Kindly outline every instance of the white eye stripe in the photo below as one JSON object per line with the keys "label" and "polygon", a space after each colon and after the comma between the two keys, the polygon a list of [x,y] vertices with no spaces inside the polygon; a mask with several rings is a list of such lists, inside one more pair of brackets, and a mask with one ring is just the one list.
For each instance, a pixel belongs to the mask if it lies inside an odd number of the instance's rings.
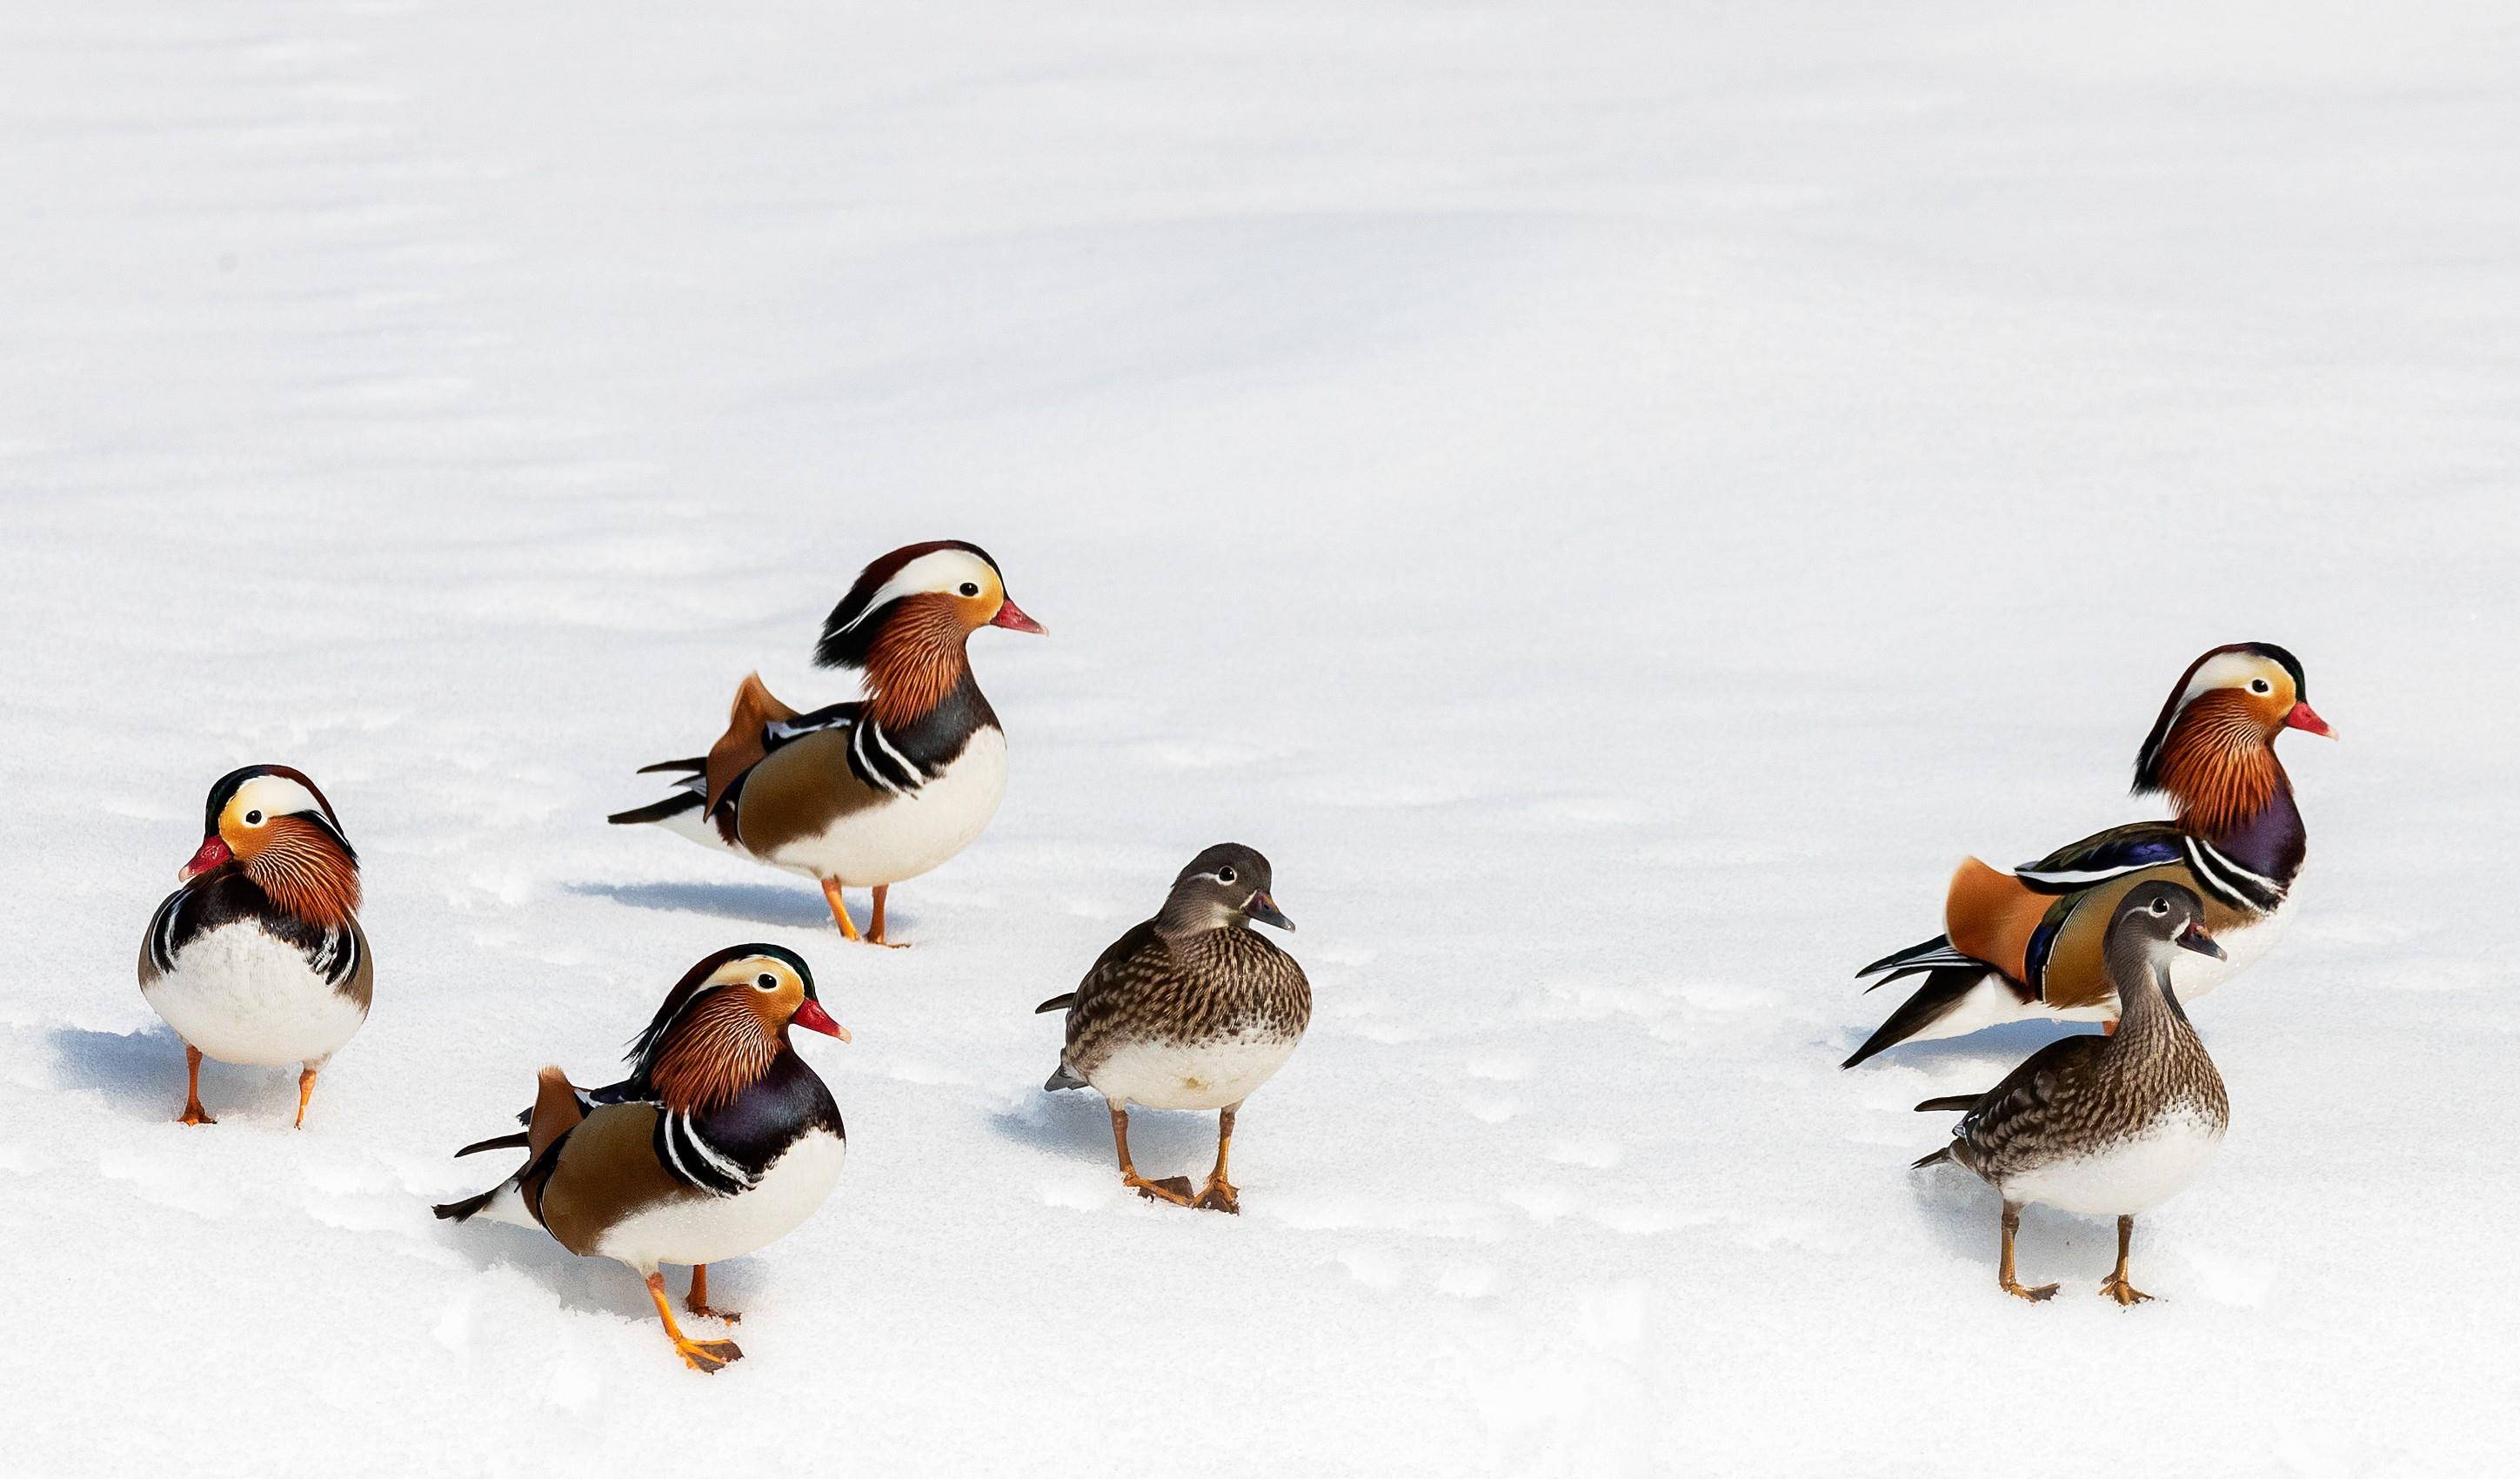
{"label": "white eye stripe", "polygon": [[985,561],[966,551],[943,550],[924,555],[908,562],[879,587],[863,609],[839,630],[843,632],[852,630],[893,601],[909,595],[954,593],[963,583],[972,583],[985,590],[994,577]]}
{"label": "white eye stripe", "polygon": [[231,802],[240,818],[248,812],[260,811],[265,819],[301,813],[325,814],[323,806],[306,786],[286,777],[260,776],[248,781],[239,786]]}
{"label": "white eye stripe", "polygon": [[2219,655],[2202,665],[2182,693],[2177,707],[2182,710],[2204,694],[2219,689],[2236,689],[2248,686],[2248,679],[2263,679],[2267,659],[2245,652],[2228,652]]}

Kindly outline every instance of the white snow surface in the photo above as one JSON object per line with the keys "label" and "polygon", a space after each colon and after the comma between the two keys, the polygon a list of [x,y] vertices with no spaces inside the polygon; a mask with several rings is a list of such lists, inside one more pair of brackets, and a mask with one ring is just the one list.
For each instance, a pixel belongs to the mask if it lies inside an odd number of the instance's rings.
{"label": "white snow surface", "polygon": [[[13,1277],[0,1462],[10,1473],[1708,1474],[2429,1474],[2499,1467],[2519,1384],[2510,847],[2520,504],[2520,21],[2498,4],[1681,5],[947,3],[890,7],[91,0],[0,7],[0,1244]],[[1912,1100],[1984,1088],[2059,1028],[2018,1027],[1835,1067],[1892,1004],[1850,972],[1935,930],[1944,878],[1968,850],[2006,865],[2148,810],[2123,794],[2136,745],[2190,657],[2242,638],[2291,646],[2342,742],[2284,739],[2313,837],[2297,925],[2196,1014],[2233,1099],[2231,1136],[2195,1187],[2139,1224],[2134,1311],[2100,1300],[2109,1225],[2034,1210],[2022,1272],[2065,1290],[2037,1308],[1996,1291],[1994,1196],[1958,1172],[1907,1170],[1949,1127]],[[804,950],[854,1046],[804,1037],[853,1137],[838,1193],[795,1235],[715,1272],[749,1359],[713,1377],[676,1363],[633,1276],[519,1232],[429,1217],[507,1169],[450,1149],[502,1129],[546,1061],[596,1081],[692,960],[748,938]],[[897,895],[908,952],[843,946],[809,883],[601,819],[663,792],[633,767],[703,747],[749,668],[801,707],[849,694],[806,659],[821,617],[873,555],[948,535],[988,547],[1048,637],[980,633],[973,658],[1012,740],[1006,806],[970,851]],[[1308,1040],[1240,1119],[1240,1219],[1144,1204],[1119,1187],[1099,1101],[1041,1093],[1058,1027],[1037,1015],[1206,843],[1264,849],[1319,1003]],[[219,773],[257,760],[306,769],[364,857],[377,1005],[292,1134],[292,1074],[212,1066],[209,1129],[179,1127],[180,1049],[140,999],[130,964]],[[1204,1170],[1213,1117],[1142,1112],[1133,1148],[1151,1175]]]}

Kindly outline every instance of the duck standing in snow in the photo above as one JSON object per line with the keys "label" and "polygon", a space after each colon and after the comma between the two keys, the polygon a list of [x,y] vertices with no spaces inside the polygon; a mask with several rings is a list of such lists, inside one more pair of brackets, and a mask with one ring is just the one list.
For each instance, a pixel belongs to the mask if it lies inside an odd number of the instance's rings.
{"label": "duck standing in snow", "polygon": [[189,1087],[181,1124],[214,1124],[200,1100],[199,1078],[203,1056],[235,1064],[299,1066],[297,1124],[301,1128],[320,1068],[364,1025],[372,1001],[373,961],[356,914],[362,899],[358,861],[326,798],[304,774],[285,766],[259,765],[235,770],[215,783],[207,795],[202,841],[149,922],[136,968],[143,998],[184,1042]]}
{"label": "duck standing in snow", "polygon": [[683,772],[676,795],[608,818],[615,825],[659,824],[700,842],[818,879],[840,931],[852,941],[862,938],[844,904],[843,888],[871,887],[873,900],[867,942],[885,945],[888,887],[938,867],[975,839],[995,814],[1006,784],[1007,744],[996,715],[977,686],[965,647],[970,634],[986,626],[1038,634],[1044,630],[1010,599],[995,561],[976,545],[940,540],[897,549],[869,565],[827,620],[816,653],[819,665],[863,671],[866,697],[801,714],[772,695],[755,673],[739,685],[726,731],[706,755],[647,766],[641,773]]}
{"label": "duck standing in snow", "polygon": [[2214,649],[2183,672],[2138,755],[2134,791],[2166,793],[2175,808],[2175,820],[2126,825],[2084,839],[2008,874],[1970,857],[1954,875],[1946,902],[1946,934],[1868,964],[1858,976],[1879,976],[1873,987],[1921,973],[1925,980],[1842,1065],[1849,1068],[1902,1041],[1954,1037],[2022,1017],[2115,1021],[2120,1008],[2103,961],[2101,938],[2118,901],[2141,881],[2176,880],[2205,898],[2208,925],[2227,949],[2182,961],[2177,985],[2191,1000],[2249,964],[2275,940],[2307,850],[2304,824],[2272,741],[2288,728],[2333,739],[2332,731],[2307,701],[2303,665],[2290,651],[2271,644],[2245,643]]}
{"label": "duck standing in snow", "polygon": [[849,1041],[849,1035],[819,1003],[807,963],[782,946],[751,944],[716,951],[687,971],[631,1048],[629,1078],[594,1092],[575,1089],[558,1067],[543,1068],[524,1132],[467,1145],[458,1156],[495,1148],[523,1148],[528,1158],[514,1176],[486,1192],[433,1209],[439,1218],[463,1222],[475,1216],[545,1231],[575,1254],[615,1259],[642,1275],[675,1351],[696,1369],[714,1372],[742,1355],[734,1342],[690,1340],[675,1319],[659,1264],[693,1265],[688,1313],[734,1322],[708,1306],[706,1265],[753,1252],[791,1232],[827,1199],[840,1172],[845,1146],[843,1123],[829,1089],[788,1041],[790,1025]]}
{"label": "duck standing in snow", "polygon": [[2149,1298],[2129,1281],[2128,1261],[2135,1216],[2184,1188],[2219,1146],[2229,1122],[2228,1102],[2222,1079],[2181,1004],[2172,967],[2186,953],[2219,960],[2223,953],[2205,927],[2206,903],[2180,883],[2157,879],[2142,882],[2117,900],[2104,935],[2104,961],[2125,1014],[2115,1035],[2080,1034],[2047,1046],[1985,1095],[1929,1099],[1918,1111],[1966,1109],[1951,1143],[1913,1163],[1918,1169],[1949,1160],[1969,1170],[1997,1189],[2002,1201],[1999,1281],[2005,1292],[2033,1301],[2048,1299],[2058,1285],[2025,1287],[2015,1277],[2014,1245],[2021,1206],[2032,1201],[2078,1214],[2117,1217],[2118,1263],[2100,1292],[2127,1306]]}
{"label": "duck standing in snow", "polygon": [[[1123,1183],[1150,1199],[1238,1214],[1238,1190],[1228,1180],[1228,1155],[1238,1112],[1244,1099],[1283,1065],[1308,1026],[1312,997],[1304,972],[1290,957],[1248,927],[1254,921],[1293,930],[1271,897],[1272,866],[1254,849],[1226,842],[1205,849],[1180,872],[1161,910],[1104,950],[1076,991],[1044,1002],[1035,1011],[1066,1010],[1065,1037],[1058,1067],[1044,1084],[1049,1091],[1091,1087],[1106,1098]],[[1187,1177],[1145,1180],[1134,1167],[1128,1144],[1128,1108],[1132,1103],[1152,1108],[1220,1111],[1217,1158],[1205,1187],[1193,1196]]]}

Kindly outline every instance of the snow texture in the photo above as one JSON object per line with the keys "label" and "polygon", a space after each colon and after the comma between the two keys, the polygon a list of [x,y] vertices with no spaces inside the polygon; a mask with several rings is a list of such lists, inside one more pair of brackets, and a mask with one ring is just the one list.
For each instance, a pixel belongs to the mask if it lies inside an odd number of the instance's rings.
{"label": "snow texture", "polygon": [[[1776,5],[1020,4],[677,6],[91,0],[0,8],[0,1248],[14,1277],[0,1468],[30,1474],[2429,1474],[2499,1467],[2516,1394],[2510,842],[2520,436],[2520,21],[2498,4]],[[2065,1290],[2041,1308],[1997,1293],[1993,1195],[1958,1172],[1907,1170],[1949,1127],[1912,1101],[1985,1087],[2057,1029],[2019,1027],[1835,1068],[1888,1008],[1851,969],[1934,931],[1944,877],[1966,850],[2007,865],[2145,810],[2122,793],[2136,745],[2190,657],[2242,638],[2292,647],[2341,742],[2285,738],[2313,838],[2297,925],[2196,1013],[2235,1105],[2220,1158],[2138,1231],[2138,1310],[2097,1299],[2110,1227],[2034,1210],[2022,1272]],[[750,1359],[712,1378],[677,1365],[634,1277],[514,1230],[431,1220],[498,1169],[447,1152],[503,1127],[547,1060],[596,1080],[692,960],[750,937],[804,950],[855,1046],[808,1040],[853,1136],[838,1194],[794,1236],[716,1273]],[[843,947],[810,884],[601,818],[661,792],[632,768],[703,746],[747,669],[802,708],[849,695],[806,660],[821,616],[871,556],[946,535],[986,545],[1049,637],[980,633],[973,656],[1012,740],[1007,804],[978,845],[896,898],[909,952]],[[1036,1016],[1207,842],[1263,848],[1319,1002],[1309,1039],[1241,1116],[1238,1220],[1124,1195],[1097,1099],[1041,1093],[1058,1029]],[[365,857],[377,1005],[293,1135],[288,1071],[211,1067],[212,1129],[180,1128],[181,1054],[132,985],[135,947],[221,772],[256,760],[308,770]],[[1142,1113],[1134,1149],[1150,1175],[1203,1170],[1213,1117]]]}

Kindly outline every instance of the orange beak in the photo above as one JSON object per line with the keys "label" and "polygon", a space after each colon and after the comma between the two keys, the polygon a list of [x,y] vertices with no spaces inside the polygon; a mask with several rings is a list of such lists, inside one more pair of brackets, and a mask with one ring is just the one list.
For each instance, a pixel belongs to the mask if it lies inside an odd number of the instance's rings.
{"label": "orange beak", "polygon": [[187,883],[198,876],[231,861],[234,855],[222,838],[214,834],[204,839],[196,853],[178,872],[178,883]]}
{"label": "orange beak", "polygon": [[1046,634],[1045,629],[1009,599],[1002,602],[1000,609],[990,621],[989,625],[1031,634]]}
{"label": "orange beak", "polygon": [[853,1041],[851,1034],[833,1018],[815,1000],[807,999],[800,1006],[791,1019],[794,1025],[832,1037],[844,1043]]}
{"label": "orange beak", "polygon": [[2337,737],[2329,726],[2307,702],[2297,702],[2284,718],[2283,727],[2297,729],[2322,737],[2333,739]]}

